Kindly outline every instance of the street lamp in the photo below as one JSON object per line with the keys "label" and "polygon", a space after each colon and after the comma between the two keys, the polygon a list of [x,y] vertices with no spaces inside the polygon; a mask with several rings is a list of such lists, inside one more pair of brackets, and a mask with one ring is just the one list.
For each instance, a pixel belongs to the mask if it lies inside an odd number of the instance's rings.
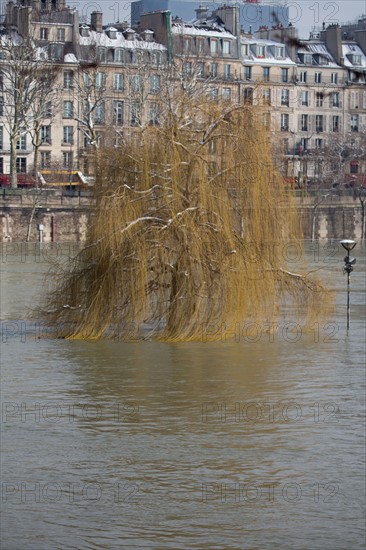
{"label": "street lamp", "polygon": [[350,275],[353,270],[353,267],[356,263],[356,258],[350,258],[350,253],[357,244],[354,240],[347,240],[349,239],[340,241],[343,248],[347,251],[347,255],[344,259],[345,264],[344,269],[344,273],[347,273],[347,331],[349,330],[350,312]]}

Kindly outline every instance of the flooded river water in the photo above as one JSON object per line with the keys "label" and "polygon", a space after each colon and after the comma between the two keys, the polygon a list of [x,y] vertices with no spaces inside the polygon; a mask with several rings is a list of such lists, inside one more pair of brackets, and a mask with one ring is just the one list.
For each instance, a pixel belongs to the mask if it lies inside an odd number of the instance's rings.
{"label": "flooded river water", "polygon": [[307,335],[290,329],[285,319],[273,336],[260,328],[255,337],[242,328],[231,342],[177,344],[149,342],[133,343],[54,340],[37,337],[40,329],[27,320],[28,307],[34,305],[49,266],[48,253],[3,245],[1,296],[2,314],[2,550],[105,549],[131,548],[178,549],[266,549],[353,550],[365,548],[365,261],[360,244],[354,251],[357,261],[351,284],[351,332],[346,335],[346,277],[342,275],[344,253],[338,243],[307,245],[310,264],[321,267],[323,276],[337,293],[336,316]]}

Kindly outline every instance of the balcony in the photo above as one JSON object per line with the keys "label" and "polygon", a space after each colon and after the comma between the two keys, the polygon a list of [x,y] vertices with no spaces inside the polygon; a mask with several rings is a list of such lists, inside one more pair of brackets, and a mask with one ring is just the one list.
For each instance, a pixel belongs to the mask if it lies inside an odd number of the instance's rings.
{"label": "balcony", "polygon": [[297,147],[287,149],[286,155],[292,157],[300,157],[309,155],[311,152],[310,148],[302,149],[300,145],[296,146]]}

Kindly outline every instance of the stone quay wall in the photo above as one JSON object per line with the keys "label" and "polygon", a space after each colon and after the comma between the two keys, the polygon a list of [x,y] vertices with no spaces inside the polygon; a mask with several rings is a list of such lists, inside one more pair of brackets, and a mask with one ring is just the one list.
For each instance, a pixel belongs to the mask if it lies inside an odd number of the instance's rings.
{"label": "stone quay wall", "polygon": [[[93,215],[93,202],[91,196],[65,196],[56,191],[50,191],[44,195],[38,196],[29,192],[18,191],[0,190],[0,242],[25,242],[30,221],[32,217],[30,236],[29,242],[37,242],[39,238],[38,226],[43,225],[42,242],[81,242],[85,240],[88,217]],[[316,239],[327,240],[349,238],[356,240],[361,240],[365,209],[356,193],[352,191],[346,194],[329,194],[313,196],[305,195],[296,198],[300,222],[306,239]]]}

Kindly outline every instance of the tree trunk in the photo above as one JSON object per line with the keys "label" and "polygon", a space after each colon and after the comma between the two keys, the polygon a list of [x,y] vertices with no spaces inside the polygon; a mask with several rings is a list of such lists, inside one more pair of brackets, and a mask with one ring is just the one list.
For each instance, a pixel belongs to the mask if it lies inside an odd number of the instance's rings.
{"label": "tree trunk", "polygon": [[34,145],[34,160],[33,165],[34,163],[33,169],[34,175],[35,187],[38,188],[38,169],[39,149],[39,145]]}
{"label": "tree trunk", "polygon": [[361,200],[361,198],[360,197],[361,207],[361,243],[363,243],[365,239],[366,223],[365,214],[366,200]]}
{"label": "tree trunk", "polygon": [[17,138],[16,136],[12,136],[10,142],[10,172],[11,188],[15,190],[18,186],[17,173],[16,159],[17,161],[17,151],[16,146]]}
{"label": "tree trunk", "polygon": [[312,219],[312,232],[311,241],[314,242],[315,240],[315,233],[316,217],[318,205],[317,205],[313,208]]}
{"label": "tree trunk", "polygon": [[27,242],[29,242],[30,238],[31,228],[35,212],[38,205],[38,202],[37,197],[35,197],[35,201],[33,206],[28,224],[27,230],[26,241]]}

